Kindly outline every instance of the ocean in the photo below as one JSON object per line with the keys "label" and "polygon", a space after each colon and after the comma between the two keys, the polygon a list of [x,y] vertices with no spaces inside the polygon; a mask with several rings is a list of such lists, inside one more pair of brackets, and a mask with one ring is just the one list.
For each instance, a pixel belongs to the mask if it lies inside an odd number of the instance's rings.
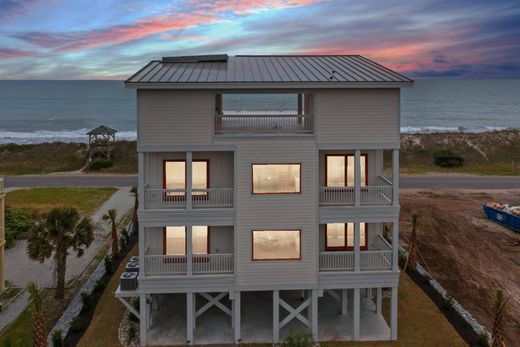
{"label": "ocean", "polygon": [[[135,89],[125,89],[121,81],[0,81],[0,143],[35,143],[59,141],[72,142],[82,142],[87,140],[85,133],[89,130],[102,124],[118,130],[117,139],[136,140],[136,106]],[[417,80],[412,88],[403,88],[401,98],[401,131],[407,133],[441,132],[452,131],[477,132],[510,128],[520,128],[520,80]],[[280,109],[292,108],[295,103],[294,97],[277,97],[274,104]],[[231,109],[245,100],[225,99],[224,105]],[[254,100],[246,100],[252,108],[256,106]]]}

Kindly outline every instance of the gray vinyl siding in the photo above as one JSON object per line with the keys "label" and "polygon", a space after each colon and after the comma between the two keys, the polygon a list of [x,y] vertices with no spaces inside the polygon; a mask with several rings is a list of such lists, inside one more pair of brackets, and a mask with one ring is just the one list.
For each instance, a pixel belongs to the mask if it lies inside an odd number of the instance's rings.
{"label": "gray vinyl siding", "polygon": [[214,116],[213,107],[213,93],[209,91],[181,91],[159,90],[138,90],[137,94],[138,100],[138,138],[140,146],[196,145],[206,145],[211,143]]}
{"label": "gray vinyl siding", "polygon": [[315,90],[314,95],[315,105],[317,117],[315,125],[318,144],[324,144],[360,143],[367,144],[390,143],[399,144],[400,110],[400,89],[338,89],[336,90]]}
{"label": "gray vinyl siding", "polygon": [[[317,166],[317,153],[314,139],[305,139],[301,138],[292,140],[256,139],[235,139],[234,142],[238,144],[236,163],[237,167],[236,188],[236,278],[237,286],[273,285],[272,286],[291,284],[311,285],[316,283],[317,269],[316,259],[317,255],[316,235],[317,229],[317,198],[316,194]],[[251,163],[301,163],[301,194],[251,195]],[[301,229],[301,260],[281,261],[252,261],[252,230],[265,230],[268,229]]]}

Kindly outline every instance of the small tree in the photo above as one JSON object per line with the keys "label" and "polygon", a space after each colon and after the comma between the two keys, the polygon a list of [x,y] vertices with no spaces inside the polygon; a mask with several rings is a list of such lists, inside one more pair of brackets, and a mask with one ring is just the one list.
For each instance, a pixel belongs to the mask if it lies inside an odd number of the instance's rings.
{"label": "small tree", "polygon": [[132,231],[134,234],[138,233],[138,214],[137,216],[139,204],[138,195],[138,189],[135,185],[134,187],[132,187],[130,191],[130,195],[134,198],[134,205],[132,211]]}
{"label": "small tree", "polygon": [[44,316],[42,310],[44,298],[37,285],[35,282],[30,282],[27,287],[28,292],[30,296],[30,306],[33,316],[33,328],[32,333],[33,347],[47,347],[47,341],[46,326]]}
{"label": "small tree", "polygon": [[414,272],[416,269],[418,257],[417,238],[417,230],[419,226],[420,222],[419,218],[419,214],[413,214],[412,219],[412,231],[409,244],[408,255],[404,270],[406,271],[408,264]]}
{"label": "small tree", "polygon": [[117,210],[115,209],[110,209],[106,214],[102,216],[102,219],[109,222],[111,225],[111,233],[112,255],[112,259],[113,259],[117,258],[119,251],[118,246],[119,238],[118,240],[117,229],[118,224],[117,217]]}
{"label": "small tree", "polygon": [[497,290],[495,297],[493,301],[494,311],[494,317],[492,331],[492,338],[491,347],[506,347],[505,342],[503,336],[503,318],[509,298],[505,297],[502,290]]}
{"label": "small tree", "polygon": [[36,225],[31,232],[28,239],[27,252],[30,258],[43,263],[45,259],[53,258],[55,264],[56,288],[55,299],[64,299],[65,289],[66,260],[69,253],[69,249],[72,249],[79,258],[84,254],[84,250],[90,246],[94,239],[92,222],[88,216],[81,219],[78,209],[69,207],[58,207],[51,210],[43,222]]}

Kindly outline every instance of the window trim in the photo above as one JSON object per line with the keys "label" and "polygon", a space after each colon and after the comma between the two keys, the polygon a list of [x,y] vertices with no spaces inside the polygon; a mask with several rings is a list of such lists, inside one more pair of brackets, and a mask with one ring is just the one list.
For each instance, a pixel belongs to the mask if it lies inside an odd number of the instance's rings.
{"label": "window trim", "polygon": [[[164,226],[163,229],[163,255],[168,256],[166,250],[167,242],[166,244],[167,228],[168,226]],[[207,253],[205,254],[200,254],[203,255],[210,255],[210,249],[211,251],[210,244],[210,240],[211,226],[207,226]],[[187,226],[171,226],[174,227],[184,227],[185,229],[185,254],[179,256],[187,256]]]}
{"label": "window trim", "polygon": [[[187,190],[187,159],[163,159],[163,189],[168,189],[166,186],[166,162],[185,162],[185,176],[184,189]],[[206,162],[206,184],[207,188],[205,189],[210,189],[210,159],[195,159],[191,162]],[[164,196],[164,200],[172,199],[175,200],[186,200],[186,193],[181,195],[173,196],[169,196],[165,191]],[[197,199],[201,200],[203,199],[207,199],[207,194],[197,195],[193,195],[192,191],[192,201]],[[192,167],[193,170],[193,164]]]}
{"label": "window trim", "polygon": [[[350,251],[354,250],[354,246],[348,246],[348,224],[350,223],[337,223],[340,224],[344,224],[345,246],[341,247],[329,247],[328,245],[327,230],[327,225],[330,224],[337,224],[335,223],[325,223],[324,226],[325,248],[325,252],[332,251]],[[365,224],[364,232],[365,234],[365,246],[360,245],[360,251],[364,251],[368,250],[368,223],[363,222],[359,224]],[[353,224],[355,223],[350,222]]]}
{"label": "window trim", "polygon": [[[302,163],[296,163],[292,162],[294,163],[252,163],[251,166],[251,194],[254,195],[293,195],[302,194]],[[254,175],[253,171],[255,165],[259,166],[274,165],[298,165],[299,169],[299,184],[298,191],[296,192],[273,192],[261,193],[255,192],[254,187]]]}
{"label": "window trim", "polygon": [[[252,229],[251,232],[251,259],[253,262],[274,261],[298,261],[302,259],[302,255],[301,253],[302,249],[301,230],[302,229],[288,229],[280,228],[278,229],[275,228],[271,229]],[[255,259],[254,252],[254,235],[255,231],[261,232],[264,231],[298,231],[299,245],[299,257],[297,258],[283,258],[261,259]]]}
{"label": "window trim", "polygon": [[[324,181],[325,187],[329,187],[328,184],[328,174],[327,169],[328,165],[328,161],[327,161],[329,156],[341,156],[345,157],[345,178],[344,187],[349,187],[348,184],[348,156],[355,156],[355,153],[327,153],[326,155],[325,153],[324,174]],[[360,157],[365,157],[365,186],[368,186],[368,153],[361,153]],[[355,181],[355,176],[354,179]]]}

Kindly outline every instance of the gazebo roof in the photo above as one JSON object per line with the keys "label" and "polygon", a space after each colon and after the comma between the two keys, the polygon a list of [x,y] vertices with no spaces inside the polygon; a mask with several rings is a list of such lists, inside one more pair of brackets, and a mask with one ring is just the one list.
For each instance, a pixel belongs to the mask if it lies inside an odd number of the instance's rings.
{"label": "gazebo roof", "polygon": [[87,135],[112,135],[116,133],[118,131],[112,128],[102,125],[88,132],[87,131]]}

